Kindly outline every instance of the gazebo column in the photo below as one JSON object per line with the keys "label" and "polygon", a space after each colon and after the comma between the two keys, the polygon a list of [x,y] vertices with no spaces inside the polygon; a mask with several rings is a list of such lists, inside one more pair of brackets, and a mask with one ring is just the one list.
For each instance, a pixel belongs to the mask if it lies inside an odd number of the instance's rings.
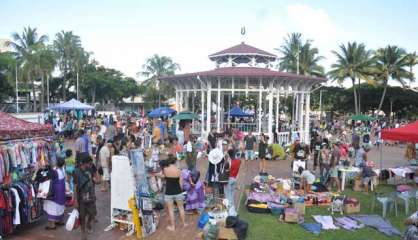
{"label": "gazebo column", "polygon": [[185,108],[184,110],[190,111],[189,105],[190,95],[190,90],[187,90],[186,94],[185,95]]}
{"label": "gazebo column", "polygon": [[259,96],[258,113],[258,133],[261,134],[262,118],[262,81],[260,77],[259,82]]}
{"label": "gazebo column", "polygon": [[[298,108],[298,126],[299,132],[302,132],[303,130],[303,113],[304,97],[304,92],[302,92],[298,95],[300,95],[299,99]],[[302,134],[300,137],[301,141],[303,138]]]}
{"label": "gazebo column", "polygon": [[180,109],[179,104],[180,106],[179,101],[179,93],[177,87],[175,91],[175,96],[176,110],[179,111],[180,111]]}
{"label": "gazebo column", "polygon": [[221,98],[220,83],[220,79],[218,76],[217,81],[217,118],[217,131],[220,132],[221,130],[221,113],[220,109],[221,103]]}
{"label": "gazebo column", "polygon": [[205,98],[204,93],[203,86],[201,83],[201,136],[203,137],[205,130],[204,126],[205,124],[204,125],[205,109]]}
{"label": "gazebo column", "polygon": [[[176,109],[179,113],[180,109],[179,98],[179,93],[177,88],[176,87],[175,93]],[[177,133],[178,129],[178,125],[177,121],[174,121],[175,126],[175,130]]]}
{"label": "gazebo column", "polygon": [[305,132],[305,143],[309,143],[310,141],[310,133],[309,129],[310,125],[310,93],[308,90],[305,95],[306,98],[305,103],[305,124],[304,128]]}
{"label": "gazebo column", "polygon": [[182,89],[180,92],[179,107],[179,112],[182,111],[183,111],[183,105],[184,107],[183,103],[184,105],[183,101],[184,93]]}
{"label": "gazebo column", "polygon": [[211,88],[211,79],[208,79],[207,82],[207,104],[206,102],[207,107],[207,111],[206,113],[207,117],[206,122],[206,130],[208,134],[211,130],[211,96],[212,95]]}
{"label": "gazebo column", "polygon": [[269,143],[272,143],[274,139],[273,138],[273,82],[270,82],[268,100],[269,101],[268,104],[269,113],[268,114],[268,129]]}
{"label": "gazebo column", "polygon": [[276,132],[278,133],[280,131],[278,127],[279,125],[280,113],[279,109],[280,105],[280,86],[277,90],[276,88],[276,113],[275,117],[276,125]]}
{"label": "gazebo column", "polygon": [[292,106],[293,110],[293,117],[292,126],[295,131],[297,127],[298,117],[298,110],[299,96],[297,92],[294,92],[294,98],[293,105],[295,106]]}

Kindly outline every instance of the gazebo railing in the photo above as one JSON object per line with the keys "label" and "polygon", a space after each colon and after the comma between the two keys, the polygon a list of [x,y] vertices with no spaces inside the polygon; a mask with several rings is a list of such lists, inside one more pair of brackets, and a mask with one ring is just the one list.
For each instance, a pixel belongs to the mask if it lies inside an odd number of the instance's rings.
{"label": "gazebo railing", "polygon": [[250,132],[248,131],[257,132],[258,130],[258,124],[256,123],[224,123],[223,125],[224,129],[231,128],[238,129],[243,132]]}

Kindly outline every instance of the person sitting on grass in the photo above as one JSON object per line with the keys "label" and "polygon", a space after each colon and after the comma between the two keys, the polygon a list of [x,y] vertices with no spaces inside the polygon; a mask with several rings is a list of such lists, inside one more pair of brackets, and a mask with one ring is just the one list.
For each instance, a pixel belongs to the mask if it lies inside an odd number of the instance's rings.
{"label": "person sitting on grass", "polygon": [[315,175],[311,172],[308,170],[301,167],[300,168],[299,166],[298,171],[301,177],[301,185],[304,190],[305,194],[311,192],[311,187],[315,180]]}

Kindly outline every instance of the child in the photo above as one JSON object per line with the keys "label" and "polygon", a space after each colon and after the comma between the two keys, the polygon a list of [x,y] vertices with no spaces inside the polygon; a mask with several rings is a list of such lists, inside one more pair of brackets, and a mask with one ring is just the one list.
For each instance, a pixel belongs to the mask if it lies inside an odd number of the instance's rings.
{"label": "child", "polygon": [[298,171],[301,177],[301,183],[303,188],[305,192],[305,195],[307,192],[311,192],[311,187],[315,180],[315,175],[313,174],[308,170],[307,169],[305,170],[301,167],[299,167]]}
{"label": "child", "polygon": [[[68,186],[69,192],[73,193],[73,181],[71,181],[72,176],[75,168],[75,157],[74,157],[71,149],[67,149],[65,152],[65,162],[66,180],[66,185],[69,185]],[[67,186],[66,187],[67,190]]]}
{"label": "child", "polygon": [[364,186],[364,192],[366,192],[367,194],[369,187],[369,183],[370,183],[372,179],[371,179],[375,174],[373,171],[371,166],[373,166],[368,162],[364,162],[366,163],[362,163],[360,166],[362,170],[362,182]]}
{"label": "child", "polygon": [[202,210],[205,208],[205,199],[204,186],[203,181],[199,180],[200,176],[200,172],[196,170],[190,171],[186,169],[185,168],[182,172],[183,184],[183,190],[187,191],[186,200],[186,208],[185,206],[186,211],[187,211],[192,214]]}

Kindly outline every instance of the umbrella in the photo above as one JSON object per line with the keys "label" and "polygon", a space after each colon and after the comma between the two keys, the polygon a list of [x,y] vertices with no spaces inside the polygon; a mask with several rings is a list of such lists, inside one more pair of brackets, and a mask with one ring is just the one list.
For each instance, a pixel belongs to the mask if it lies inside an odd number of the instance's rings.
{"label": "umbrella", "polygon": [[152,110],[148,115],[148,116],[154,118],[168,116],[176,112],[174,109],[166,107],[162,107]]}
{"label": "umbrella", "polygon": [[359,114],[360,115],[354,115],[350,118],[353,120],[358,121],[371,121],[375,120],[374,118],[367,115],[363,115]]}
{"label": "umbrella", "polygon": [[53,110],[63,111],[68,110],[90,110],[94,109],[94,107],[83,103],[73,98],[67,102],[59,104],[57,104],[48,108],[48,109]]}
{"label": "umbrella", "polygon": [[180,112],[175,116],[171,119],[176,120],[188,120],[199,119],[199,116],[196,114],[192,112],[184,111],[185,112]]}
{"label": "umbrella", "polygon": [[235,117],[250,117],[254,115],[243,112],[238,106],[234,106],[236,107],[231,108],[228,114],[230,115],[228,116]]}

